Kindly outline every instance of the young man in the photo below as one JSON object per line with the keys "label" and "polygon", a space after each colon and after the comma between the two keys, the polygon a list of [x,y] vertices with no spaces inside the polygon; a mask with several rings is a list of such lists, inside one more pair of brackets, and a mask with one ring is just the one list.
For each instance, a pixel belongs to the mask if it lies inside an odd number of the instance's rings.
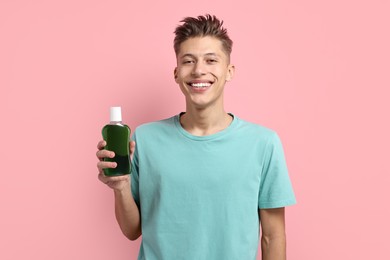
{"label": "young man", "polygon": [[233,78],[235,68],[230,62],[232,43],[220,21],[214,16],[207,15],[194,18],[184,18],[184,23],[176,28],[174,44],[177,60],[177,66],[174,71],[174,77],[186,99],[186,111],[167,119],[139,126],[135,132],[130,146],[133,156],[133,170],[131,176],[107,177],[102,173],[103,168],[116,167],[115,163],[101,161],[105,157],[114,157],[113,153],[104,149],[105,141],[99,141],[97,155],[100,180],[114,190],[116,219],[125,236],[133,241],[142,235],[142,241],[138,259],[155,260],[173,259],[198,260],[255,260],[258,251],[260,224],[262,232],[261,245],[263,260],[279,260],[286,259],[286,246],[284,212],[284,207],[296,203],[288,175],[281,143],[276,133],[270,129],[241,120],[235,115],[225,112],[223,98],[225,83]]}

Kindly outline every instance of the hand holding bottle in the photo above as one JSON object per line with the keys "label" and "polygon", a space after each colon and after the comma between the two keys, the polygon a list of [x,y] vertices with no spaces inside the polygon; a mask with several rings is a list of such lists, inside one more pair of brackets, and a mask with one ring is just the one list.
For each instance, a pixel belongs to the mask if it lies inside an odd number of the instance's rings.
{"label": "hand holding bottle", "polygon": [[[115,156],[114,152],[104,149],[107,144],[105,140],[100,140],[97,146],[98,150],[96,155],[99,160],[97,167],[99,171],[98,178],[99,180],[111,188],[120,191],[127,188],[130,188],[130,175],[112,176],[106,176],[104,173],[104,169],[114,169],[117,167],[117,163],[103,160],[106,158],[114,158]],[[135,148],[135,142],[132,140],[129,144],[130,152],[130,156],[132,160]]]}

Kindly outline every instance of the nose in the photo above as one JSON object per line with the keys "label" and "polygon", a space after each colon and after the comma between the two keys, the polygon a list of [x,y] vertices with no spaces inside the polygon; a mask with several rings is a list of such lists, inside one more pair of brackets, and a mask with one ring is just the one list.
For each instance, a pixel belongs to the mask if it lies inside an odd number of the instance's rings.
{"label": "nose", "polygon": [[206,74],[206,69],[205,65],[201,62],[196,62],[194,66],[192,71],[192,75],[196,77],[199,77]]}

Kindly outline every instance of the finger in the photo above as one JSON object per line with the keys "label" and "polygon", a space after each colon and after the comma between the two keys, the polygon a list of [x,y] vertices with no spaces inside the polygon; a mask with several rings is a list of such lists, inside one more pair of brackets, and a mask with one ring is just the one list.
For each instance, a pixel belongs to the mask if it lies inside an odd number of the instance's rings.
{"label": "finger", "polygon": [[121,181],[128,180],[130,175],[120,175],[122,176],[117,176],[107,177],[106,175],[106,179],[111,182],[116,182]]}
{"label": "finger", "polygon": [[98,150],[96,153],[97,158],[100,160],[102,160],[104,158],[113,158],[115,157],[115,153],[113,151],[105,150]]}
{"label": "finger", "polygon": [[135,141],[130,141],[130,155],[132,160],[135,149],[136,144]]}
{"label": "finger", "polygon": [[97,164],[97,168],[99,169],[99,173],[102,169],[111,168],[115,168],[117,167],[117,163],[115,162],[109,162],[103,161],[99,161]]}
{"label": "finger", "polygon": [[105,140],[102,140],[98,142],[97,148],[100,150],[104,148],[107,144]]}
{"label": "finger", "polygon": [[101,172],[98,174],[98,178],[102,183],[107,184],[108,180],[107,182],[105,175]]}

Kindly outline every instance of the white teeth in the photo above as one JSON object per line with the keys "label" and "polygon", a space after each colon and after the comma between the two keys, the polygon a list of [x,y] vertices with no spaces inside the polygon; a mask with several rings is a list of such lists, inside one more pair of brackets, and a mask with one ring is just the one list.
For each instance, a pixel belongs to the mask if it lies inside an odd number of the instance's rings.
{"label": "white teeth", "polygon": [[207,87],[211,85],[210,83],[192,83],[191,86],[197,88],[203,88]]}

